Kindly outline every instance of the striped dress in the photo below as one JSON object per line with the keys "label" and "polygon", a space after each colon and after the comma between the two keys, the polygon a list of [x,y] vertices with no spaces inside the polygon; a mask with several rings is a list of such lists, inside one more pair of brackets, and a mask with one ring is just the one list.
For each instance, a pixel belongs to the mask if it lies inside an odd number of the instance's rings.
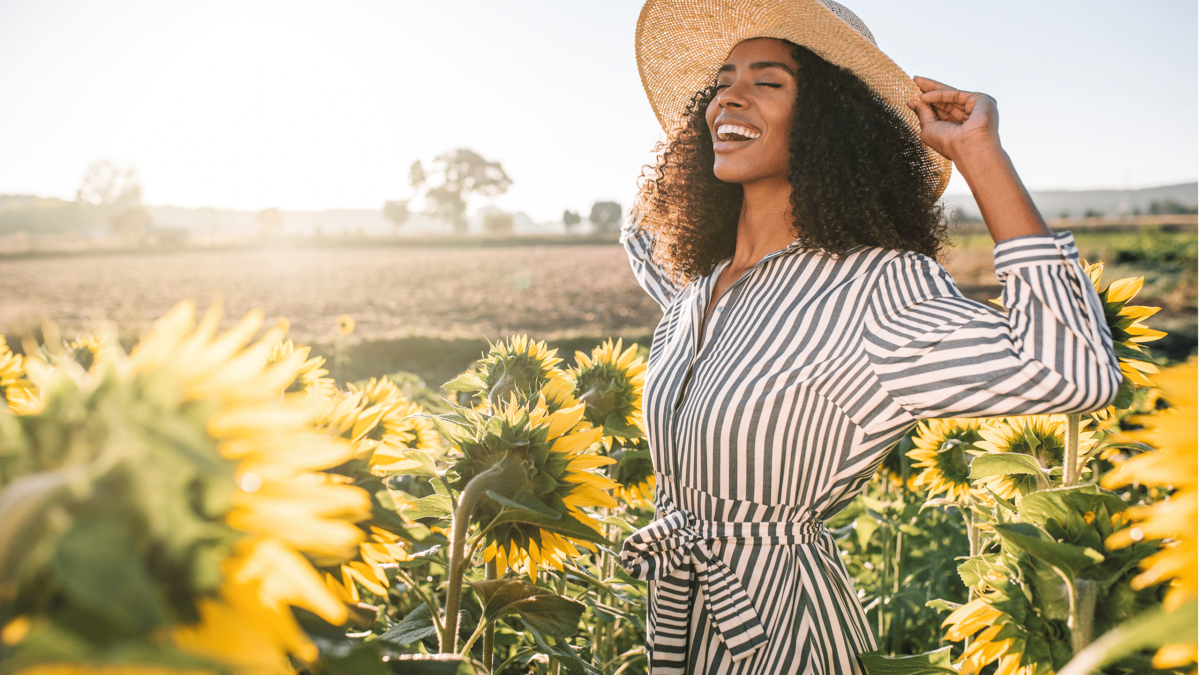
{"label": "striped dress", "polygon": [[638,281],[665,312],[653,335],[644,394],[644,416],[657,479],[656,520],[624,542],[621,564],[635,576],[650,580],[647,651],[653,673],[846,675],[865,672],[857,654],[875,650],[877,643],[825,522],[859,494],[887,454],[919,419],[1087,412],[1112,403],[1122,377],[1098,296],[1079,264],[1071,233],[1014,237],[994,246],[995,271],[1003,286],[1004,312],[964,298],[945,269],[924,254],[861,246],[840,257],[794,244],[764,257],[724,293],[703,325],[716,278],[730,261],[720,262],[710,275],[678,286],[649,257],[653,236],[628,220],[620,235]]}

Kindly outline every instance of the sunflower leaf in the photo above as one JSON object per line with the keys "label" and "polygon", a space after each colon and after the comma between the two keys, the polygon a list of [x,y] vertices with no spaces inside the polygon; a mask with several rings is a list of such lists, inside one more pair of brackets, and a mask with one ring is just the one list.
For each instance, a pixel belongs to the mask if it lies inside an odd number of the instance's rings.
{"label": "sunflower leaf", "polygon": [[1024,523],[994,524],[993,528],[1006,542],[1024,551],[1063,572],[1073,579],[1076,574],[1087,567],[1103,562],[1104,556],[1096,550],[1086,547],[1052,541],[1047,538],[1033,525]]}
{"label": "sunflower leaf", "polygon": [[951,645],[937,650],[910,656],[892,657],[886,656],[878,652],[865,653],[860,655],[864,666],[871,675],[957,675],[957,671],[951,667],[950,658]]}
{"label": "sunflower leaf", "polygon": [[407,560],[395,562],[396,566],[402,568],[407,568],[416,567],[424,564],[436,559],[441,550],[441,545],[435,545],[427,549],[415,553]]}
{"label": "sunflower leaf", "polygon": [[402,512],[404,516],[412,520],[417,520],[425,518],[443,518],[449,516],[453,510],[451,499],[447,495],[435,494],[412,501]]}
{"label": "sunflower leaf", "polygon": [[441,436],[449,442],[456,445],[469,440],[473,440],[473,436],[463,423],[455,420],[450,415],[442,415],[430,414],[429,418]]}
{"label": "sunflower leaf", "polygon": [[478,596],[484,608],[484,621],[493,621],[506,615],[516,613],[528,624],[545,634],[559,638],[569,637],[576,631],[579,621],[587,606],[577,601],[557,595],[551,591],[535,586],[522,578],[512,578],[474,582],[470,585]]}
{"label": "sunflower leaf", "polygon": [[406,646],[423,640],[428,637],[436,636],[438,631],[431,616],[429,607],[422,603],[402,620],[386,632],[380,635],[378,639],[396,644],[400,646]]}
{"label": "sunflower leaf", "polygon": [[1039,485],[1050,487],[1049,479],[1037,460],[1029,455],[1018,453],[997,453],[978,456],[971,462],[969,478],[973,480],[998,476],[1019,475],[1033,475],[1038,478]]}
{"label": "sunflower leaf", "polygon": [[562,518],[561,514],[553,510],[527,491],[522,490],[517,492],[511,500],[493,490],[487,490],[485,494],[503,506],[556,520]]}
{"label": "sunflower leaf", "polygon": [[474,392],[482,390],[486,388],[485,382],[476,373],[468,371],[463,373],[453,380],[444,384],[442,388],[452,391]]}

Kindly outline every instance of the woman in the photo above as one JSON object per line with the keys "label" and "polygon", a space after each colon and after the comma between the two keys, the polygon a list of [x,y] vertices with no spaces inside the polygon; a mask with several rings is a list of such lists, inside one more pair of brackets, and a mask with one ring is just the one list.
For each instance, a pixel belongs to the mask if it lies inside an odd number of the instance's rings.
{"label": "woman", "polygon": [[[1121,376],[1097,294],[1080,267],[1071,233],[1050,234],[999,143],[995,102],[984,94],[960,91],[927,78],[909,78],[881,53],[858,17],[830,0],[649,0],[638,23],[637,46],[643,84],[669,136],[621,235],[639,282],[665,311],[653,339],[644,397],[645,420],[657,477],[656,520],[626,540],[621,563],[636,576],[651,580],[647,647],[652,673],[862,673],[859,654],[876,649],[874,636],[824,522],[857,496],[890,449],[922,418],[1089,412],[1107,405],[1115,398]],[[994,239],[995,271],[1004,285],[1002,313],[964,298],[937,261],[947,233],[937,200],[948,181],[951,160],[963,173]]]}

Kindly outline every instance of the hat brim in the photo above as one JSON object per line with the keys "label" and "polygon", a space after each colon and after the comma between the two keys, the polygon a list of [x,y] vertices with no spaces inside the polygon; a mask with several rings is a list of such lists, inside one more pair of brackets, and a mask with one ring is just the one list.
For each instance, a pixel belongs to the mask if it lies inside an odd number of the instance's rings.
{"label": "hat brim", "polygon": [[[907,107],[907,102],[922,93],[910,77],[868,38],[860,33],[819,0],[648,0],[642,8],[635,34],[635,48],[640,78],[653,110],[665,132],[672,133],[684,123],[685,108],[695,94],[715,81],[717,71],[737,43],[757,37],[777,38],[801,45],[830,63],[851,70],[920,137],[920,126],[916,114]],[[951,161],[925,144],[923,173],[934,200],[943,194],[951,175]]]}

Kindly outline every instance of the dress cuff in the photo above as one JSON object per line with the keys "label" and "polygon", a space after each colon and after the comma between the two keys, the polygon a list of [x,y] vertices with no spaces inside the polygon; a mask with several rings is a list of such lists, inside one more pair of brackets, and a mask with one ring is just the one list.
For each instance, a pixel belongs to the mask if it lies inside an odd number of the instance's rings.
{"label": "dress cuff", "polygon": [[618,241],[622,244],[636,235],[641,231],[633,214],[627,214],[622,224]]}
{"label": "dress cuff", "polygon": [[1009,238],[995,244],[993,249],[995,273],[999,278],[1019,268],[1043,265],[1057,265],[1067,261],[1078,263],[1079,255],[1071,231],[1063,231],[1047,235],[1025,235]]}

